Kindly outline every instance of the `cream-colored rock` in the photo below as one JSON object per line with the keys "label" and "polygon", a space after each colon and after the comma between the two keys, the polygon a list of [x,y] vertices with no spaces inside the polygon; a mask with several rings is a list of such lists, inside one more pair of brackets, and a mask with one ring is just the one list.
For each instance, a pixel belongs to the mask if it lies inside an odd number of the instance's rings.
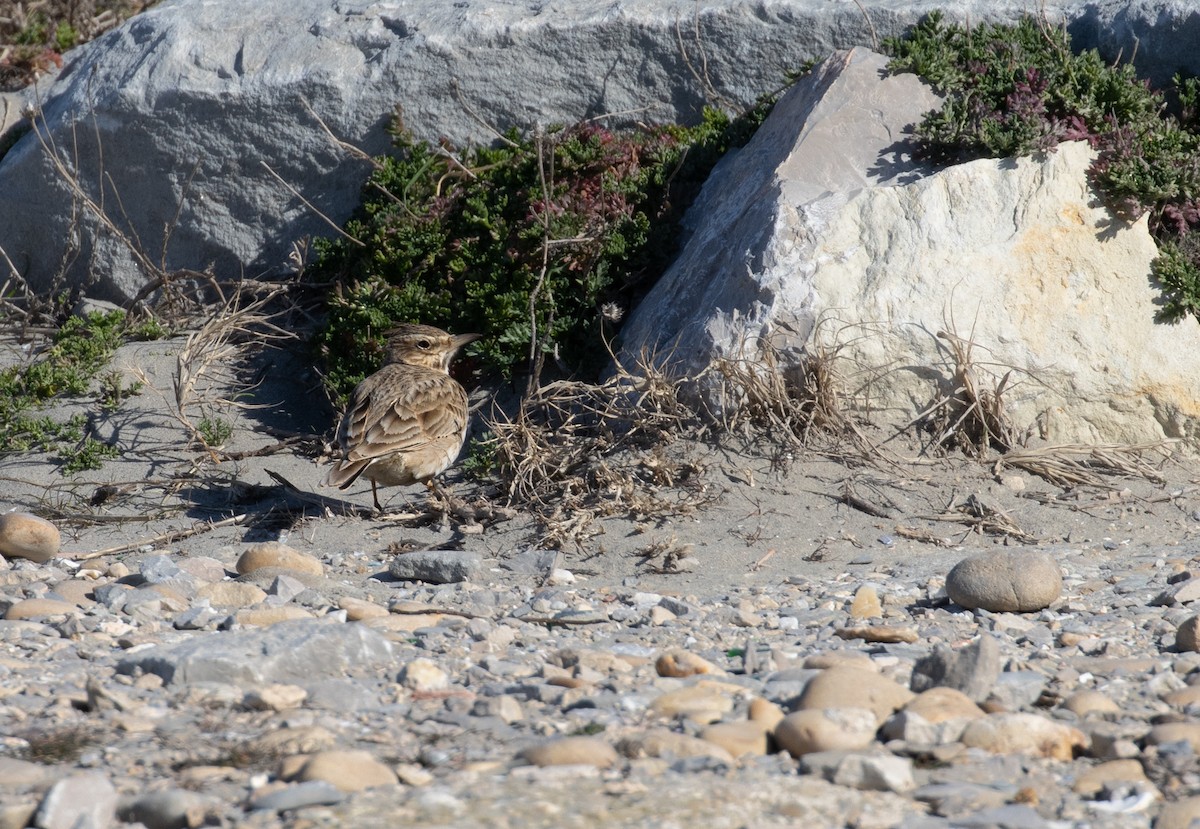
{"label": "cream-colored rock", "polygon": [[294,779],[301,781],[321,780],[331,784],[343,792],[355,792],[382,786],[394,785],[399,781],[391,768],[377,759],[368,752],[359,750],[331,750],[317,753],[308,758]]}
{"label": "cream-colored rock", "polygon": [[1121,709],[1106,693],[1093,689],[1084,689],[1074,693],[1063,702],[1063,707],[1081,717],[1085,717],[1092,714],[1116,713]]}
{"label": "cream-colored rock", "polygon": [[760,697],[756,697],[750,701],[748,708],[748,718],[752,721],[760,724],[769,730],[773,729],[785,716],[785,712],[778,704]]}
{"label": "cream-colored rock", "polygon": [[803,667],[811,669],[823,669],[848,666],[878,672],[878,668],[872,659],[867,655],[858,651],[830,651],[822,653],[814,654],[805,658]]}
{"label": "cream-colored rock", "polygon": [[1018,712],[995,714],[970,722],[962,734],[961,742],[969,747],[979,748],[998,754],[1025,754],[1061,760],[1071,760],[1077,751],[1086,747],[1088,743],[1087,737],[1077,729],[1036,714]]}
{"label": "cream-colored rock", "polygon": [[779,746],[795,757],[814,752],[834,750],[857,750],[867,747],[875,738],[877,723],[875,712],[866,708],[831,708],[827,709],[807,709],[788,714],[774,727],[773,736]]}
{"label": "cream-colored rock", "polygon": [[683,717],[702,724],[716,722],[733,709],[733,699],[729,692],[715,683],[701,682],[694,685],[664,693],[653,700],[648,708],[653,713],[667,718]]}
{"label": "cream-colored rock", "polygon": [[258,604],[267,598],[266,592],[253,584],[240,582],[227,581],[207,584],[200,587],[197,592],[197,598],[202,599],[207,599],[212,606],[216,608],[233,609],[250,607]]}
{"label": "cream-colored rock", "polygon": [[642,733],[632,735],[621,740],[617,747],[620,753],[630,759],[653,758],[670,758],[681,759],[699,757],[709,757],[732,765],[734,757],[728,749],[713,741],[709,741],[663,728],[654,728]]}
{"label": "cream-colored rock", "polygon": [[914,696],[910,690],[875,672],[851,666],[836,666],[825,670],[808,682],[797,703],[797,707],[803,709],[848,708],[867,708],[876,713],[877,726],[895,711],[907,704]]}
{"label": "cream-colored rock", "polygon": [[81,610],[73,604],[53,599],[43,598],[32,598],[19,601],[12,605],[6,612],[4,618],[8,620],[28,620],[74,614]]}
{"label": "cream-colored rock", "polygon": [[[1061,143],[1053,153],[1015,159],[983,159],[926,172],[892,161],[894,138],[938,104],[929,89],[908,76],[883,72],[886,59],[861,49],[835,54],[784,95],[750,143],[710,177],[690,213],[699,218],[686,246],[622,328],[622,360],[630,365],[640,354],[659,353],[680,376],[700,376],[717,358],[760,360],[766,335],[784,373],[819,347],[837,346],[838,360],[871,378],[871,421],[900,429],[953,387],[955,342],[974,353],[975,382],[989,391],[1007,377],[1002,402],[1017,435],[1028,432],[1052,443],[1135,443],[1200,435],[1200,373],[1192,356],[1200,352],[1200,328],[1155,323],[1162,294],[1148,277],[1158,252],[1144,217],[1132,223],[1115,221],[1088,184],[1093,152],[1085,142]],[[715,412],[726,405],[719,373],[710,372],[696,388]]]}
{"label": "cream-colored rock", "polygon": [[1163,701],[1174,707],[1182,709],[1193,705],[1200,704],[1200,686],[1191,685],[1167,693],[1162,696]]}
{"label": "cream-colored rock", "polygon": [[619,762],[619,756],[613,747],[597,737],[581,736],[559,738],[526,749],[518,754],[519,758],[530,764],[538,766],[574,765],[588,765],[600,768],[607,768]]}
{"label": "cream-colored rock", "polygon": [[341,597],[338,601],[338,608],[346,611],[348,621],[359,621],[386,617],[390,614],[387,608],[369,601],[352,597]]}
{"label": "cream-colored rock", "polygon": [[849,609],[850,616],[854,619],[882,618],[882,606],[875,588],[869,585],[863,585],[856,592]]}
{"label": "cream-colored rock", "polygon": [[712,724],[701,731],[699,739],[718,745],[736,759],[745,755],[764,755],[768,753],[770,732],[774,729],[762,722],[751,720],[724,722]]}
{"label": "cream-colored rock", "polygon": [[12,558],[25,558],[39,563],[48,561],[59,553],[61,542],[61,534],[53,523],[32,514],[21,512],[10,512],[0,515],[0,555]]}
{"label": "cream-colored rock", "polygon": [[1108,783],[1128,783],[1149,784],[1140,761],[1131,758],[1114,760],[1096,765],[1086,769],[1077,775],[1072,787],[1076,793],[1088,797],[1095,795]]}
{"label": "cream-colored rock", "polygon": [[417,658],[404,665],[399,674],[399,680],[400,684],[411,691],[419,693],[429,693],[441,691],[447,689],[450,684],[449,677],[443,669],[431,660],[424,658]]}
{"label": "cream-colored rock", "polygon": [[1167,723],[1154,726],[1145,737],[1145,742],[1149,745],[1156,745],[1185,740],[1191,745],[1194,752],[1200,753],[1200,723],[1188,721]]}
{"label": "cream-colored rock", "polygon": [[285,684],[272,684],[263,687],[249,690],[243,696],[243,707],[255,710],[266,710],[281,711],[300,707],[307,697],[307,691],[300,686]]}
{"label": "cream-colored rock", "polygon": [[666,652],[659,656],[655,664],[658,675],[666,677],[687,677],[702,674],[724,675],[725,671],[702,657],[685,650],[676,648]]}
{"label": "cream-colored rock", "polygon": [[323,565],[317,559],[278,542],[262,542],[248,547],[238,559],[235,569],[240,576],[265,568],[281,568],[305,575],[320,576],[324,573]]}
{"label": "cream-colored rock", "polygon": [[293,605],[283,605],[276,607],[256,607],[239,609],[234,615],[235,621],[240,625],[254,627],[263,627],[289,620],[313,618],[313,614],[301,607]]}
{"label": "cream-colored rock", "polygon": [[938,723],[955,719],[977,719],[985,716],[985,712],[962,692],[952,688],[939,686],[927,689],[904,705],[904,710],[921,716],[930,723]]}

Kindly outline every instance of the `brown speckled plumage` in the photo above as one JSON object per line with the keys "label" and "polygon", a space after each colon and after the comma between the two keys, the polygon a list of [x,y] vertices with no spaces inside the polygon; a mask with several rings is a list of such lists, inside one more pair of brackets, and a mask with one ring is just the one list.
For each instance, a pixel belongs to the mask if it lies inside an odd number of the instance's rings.
{"label": "brown speckled plumage", "polygon": [[401,325],[388,334],[385,365],[356,386],[339,427],[336,441],[342,454],[327,474],[324,484],[346,489],[362,475],[371,481],[376,508],[380,509],[376,485],[404,485],[429,481],[447,468],[456,458],[465,439],[468,417],[468,398],[462,386],[448,375],[449,366],[458,349],[478,338],[474,333],[454,336],[430,325]]}

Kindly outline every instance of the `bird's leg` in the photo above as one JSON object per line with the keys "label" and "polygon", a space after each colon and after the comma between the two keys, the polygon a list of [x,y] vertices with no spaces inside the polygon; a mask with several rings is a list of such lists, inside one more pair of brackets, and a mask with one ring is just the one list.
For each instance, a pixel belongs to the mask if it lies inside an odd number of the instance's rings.
{"label": "bird's leg", "polygon": [[374,505],[378,513],[383,513],[384,511],[380,503],[377,492],[377,485],[375,480],[371,478]]}

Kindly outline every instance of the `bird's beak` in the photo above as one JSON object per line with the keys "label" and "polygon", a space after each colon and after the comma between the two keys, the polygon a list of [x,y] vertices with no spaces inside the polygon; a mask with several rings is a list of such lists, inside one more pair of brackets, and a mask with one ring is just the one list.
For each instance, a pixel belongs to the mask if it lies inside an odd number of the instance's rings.
{"label": "bird's beak", "polygon": [[455,351],[481,338],[482,334],[472,333],[455,335],[452,340]]}

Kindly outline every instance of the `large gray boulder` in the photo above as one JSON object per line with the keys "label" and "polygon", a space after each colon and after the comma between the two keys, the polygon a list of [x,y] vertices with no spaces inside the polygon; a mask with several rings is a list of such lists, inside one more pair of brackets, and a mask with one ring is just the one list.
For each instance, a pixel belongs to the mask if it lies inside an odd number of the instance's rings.
{"label": "large gray boulder", "polygon": [[1128,225],[1114,219],[1087,185],[1092,152],[1084,142],[1065,144],[1046,157],[972,162],[937,171],[922,171],[905,156],[904,131],[930,104],[931,96],[913,76],[881,77],[882,56],[859,49],[835,55],[786,94],[750,143],[715,170],[690,213],[691,235],[679,258],[633,313],[622,331],[625,362],[647,355],[682,375],[701,376],[695,391],[718,413],[741,393],[708,368],[721,359],[761,366],[765,350],[775,354],[785,372],[818,354],[835,354],[846,402],[869,410],[876,423],[901,428],[962,385],[964,367],[980,392],[998,390],[1016,437],[1063,443],[1130,442],[1199,437],[1200,332],[1194,319],[1172,326],[1154,323],[1158,291],[1148,278],[1157,250],[1143,219]]}
{"label": "large gray boulder", "polygon": [[[43,113],[36,133],[26,134],[0,162],[0,246],[35,289],[92,283],[92,294],[119,301],[135,296],[157,273],[211,268],[224,280],[286,268],[294,241],[310,234],[330,235],[355,206],[367,166],[336,142],[348,142],[374,155],[386,150],[389,114],[399,103],[407,126],[420,138],[446,137],[457,144],[492,140],[495,130],[607,115],[649,121],[694,120],[706,101],[739,108],[780,85],[786,73],[804,61],[900,32],[933,9],[949,4],[960,21],[1011,21],[1032,8],[1028,0],[1001,0],[946,4],[937,0],[830,2],[826,0],[728,0],[523,3],[512,0],[449,3],[444,0],[168,0],[71,54],[59,79],[39,93]],[[1197,62],[1195,18],[1183,4],[1072,1],[1036,5],[1050,21],[1068,21],[1083,46],[1102,40],[1112,54],[1132,55],[1160,75]]]}

